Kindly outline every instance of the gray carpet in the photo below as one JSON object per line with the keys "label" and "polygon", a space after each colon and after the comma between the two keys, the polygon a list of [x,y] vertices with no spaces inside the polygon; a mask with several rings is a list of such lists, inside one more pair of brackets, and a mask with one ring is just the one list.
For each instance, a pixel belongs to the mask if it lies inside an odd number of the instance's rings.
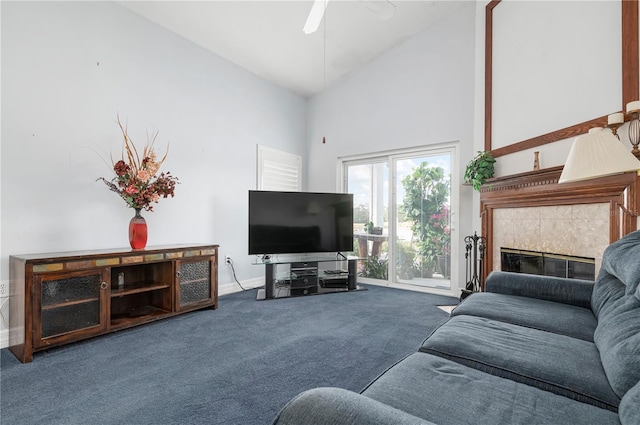
{"label": "gray carpet", "polygon": [[269,424],[287,401],[303,390],[319,386],[334,386],[359,391],[380,373],[406,355],[415,352],[424,338],[449,316],[436,305],[454,305],[457,299],[367,285],[365,291],[262,301],[255,301],[256,289],[220,297],[220,309],[196,312],[35,354],[33,363],[20,364],[6,348],[0,352],[0,423],[7,424]]}

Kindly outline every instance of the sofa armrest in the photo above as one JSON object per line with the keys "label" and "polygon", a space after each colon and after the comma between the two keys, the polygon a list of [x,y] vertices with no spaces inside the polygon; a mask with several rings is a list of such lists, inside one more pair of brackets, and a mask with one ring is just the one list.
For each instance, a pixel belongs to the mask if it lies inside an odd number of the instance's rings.
{"label": "sofa armrest", "polygon": [[594,281],[544,276],[520,273],[493,271],[487,278],[485,285],[485,290],[489,292],[520,296],[539,299],[573,305],[586,308],[591,308],[591,296],[594,284]]}
{"label": "sofa armrest", "polygon": [[344,425],[436,425],[431,422],[426,421],[365,396],[351,391],[337,388],[316,388],[302,393],[296,397],[285,406],[274,421],[274,425],[333,425],[337,424]]}

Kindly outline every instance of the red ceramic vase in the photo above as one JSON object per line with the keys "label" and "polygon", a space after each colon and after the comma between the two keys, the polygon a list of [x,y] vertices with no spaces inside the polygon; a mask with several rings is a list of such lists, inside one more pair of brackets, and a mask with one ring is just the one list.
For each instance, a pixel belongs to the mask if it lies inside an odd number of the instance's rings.
{"label": "red ceramic vase", "polygon": [[146,245],[147,241],[147,225],[145,219],[141,215],[141,209],[135,209],[135,216],[131,220],[129,224],[129,238],[130,244],[132,249],[144,249]]}

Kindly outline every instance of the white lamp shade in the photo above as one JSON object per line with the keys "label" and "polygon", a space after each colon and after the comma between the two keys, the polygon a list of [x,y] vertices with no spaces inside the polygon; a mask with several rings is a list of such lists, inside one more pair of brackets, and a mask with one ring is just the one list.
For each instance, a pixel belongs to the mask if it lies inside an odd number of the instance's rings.
{"label": "white lamp shade", "polygon": [[585,180],[633,171],[640,169],[640,161],[629,151],[625,148],[619,140],[608,131],[604,131],[600,128],[593,128],[588,133],[577,137],[573,143],[567,160],[558,183],[565,183]]}

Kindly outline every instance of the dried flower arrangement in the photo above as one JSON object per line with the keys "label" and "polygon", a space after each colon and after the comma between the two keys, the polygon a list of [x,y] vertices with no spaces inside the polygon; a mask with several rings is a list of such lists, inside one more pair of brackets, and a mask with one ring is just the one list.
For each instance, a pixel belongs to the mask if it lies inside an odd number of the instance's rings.
{"label": "dried flower arrangement", "polygon": [[118,116],[117,121],[123,135],[123,146],[122,159],[114,162],[112,157],[113,169],[116,175],[110,181],[102,177],[97,179],[102,181],[114,192],[124,199],[128,206],[135,209],[144,209],[148,211],[153,211],[152,203],[157,203],[160,198],[174,197],[175,186],[178,182],[178,178],[173,176],[168,172],[157,174],[168,153],[168,149],[162,159],[158,161],[154,149],[154,143],[158,133],[154,133],[143,149],[142,159],[128,134],[127,127],[123,125]]}

